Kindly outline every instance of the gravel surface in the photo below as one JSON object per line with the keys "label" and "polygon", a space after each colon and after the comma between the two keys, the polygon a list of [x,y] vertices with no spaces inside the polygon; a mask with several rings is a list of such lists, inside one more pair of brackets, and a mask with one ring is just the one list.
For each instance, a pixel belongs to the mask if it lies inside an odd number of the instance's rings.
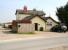
{"label": "gravel surface", "polygon": [[36,34],[14,34],[8,31],[10,31],[10,30],[2,28],[1,26],[0,29],[0,40],[8,40],[15,39],[19,39],[19,38],[23,39],[26,38],[24,39],[35,38],[41,38],[45,37],[46,38],[59,37],[68,36],[68,32],[64,33],[60,33],[52,32],[41,32],[37,31],[33,32]]}

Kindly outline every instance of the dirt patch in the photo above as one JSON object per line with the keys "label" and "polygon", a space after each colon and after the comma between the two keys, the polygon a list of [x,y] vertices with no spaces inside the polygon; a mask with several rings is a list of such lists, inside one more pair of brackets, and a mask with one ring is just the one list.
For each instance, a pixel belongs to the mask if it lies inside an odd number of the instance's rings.
{"label": "dirt patch", "polygon": [[0,40],[7,40],[14,39],[23,38],[21,39],[26,38],[32,38],[36,37],[34,38],[38,37],[42,37],[40,38],[44,37],[46,38],[59,37],[64,36],[68,36],[68,32],[66,33],[62,33],[50,32],[41,32],[37,31],[33,32],[36,34],[21,34],[11,33],[10,30],[0,30]]}

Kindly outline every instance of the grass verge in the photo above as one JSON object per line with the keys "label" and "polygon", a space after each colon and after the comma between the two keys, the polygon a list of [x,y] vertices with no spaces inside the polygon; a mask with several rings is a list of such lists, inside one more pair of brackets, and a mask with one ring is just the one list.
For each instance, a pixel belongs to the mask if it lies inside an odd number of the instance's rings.
{"label": "grass verge", "polygon": [[33,32],[23,32],[21,33],[16,33],[19,34],[36,34]]}

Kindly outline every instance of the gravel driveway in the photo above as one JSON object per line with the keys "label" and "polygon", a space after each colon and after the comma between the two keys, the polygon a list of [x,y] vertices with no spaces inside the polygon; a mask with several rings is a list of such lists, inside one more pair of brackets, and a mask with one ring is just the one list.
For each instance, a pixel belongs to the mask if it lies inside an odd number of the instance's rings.
{"label": "gravel driveway", "polygon": [[18,39],[20,38],[23,39],[36,38],[45,38],[43,37],[47,38],[58,37],[68,36],[68,32],[64,33],[60,33],[52,32],[43,32],[35,31],[35,34],[14,34],[10,32],[7,32],[11,30],[7,30],[1,27],[0,28],[0,40],[5,40]]}

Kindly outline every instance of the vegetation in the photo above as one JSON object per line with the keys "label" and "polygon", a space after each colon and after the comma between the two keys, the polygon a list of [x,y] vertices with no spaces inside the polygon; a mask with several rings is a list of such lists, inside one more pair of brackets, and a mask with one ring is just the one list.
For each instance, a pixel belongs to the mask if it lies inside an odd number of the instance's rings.
{"label": "vegetation", "polygon": [[60,23],[64,23],[67,27],[68,29],[68,1],[66,5],[59,8],[57,8],[57,10],[56,14],[58,17],[58,19],[62,22]]}
{"label": "vegetation", "polygon": [[23,32],[21,33],[17,33],[20,34],[34,34],[34,32]]}
{"label": "vegetation", "polygon": [[67,27],[64,25],[59,25],[61,24],[57,25],[56,25],[51,28],[51,32],[66,32],[67,31]]}
{"label": "vegetation", "polygon": [[56,25],[51,28],[51,32],[61,32],[61,28],[60,25]]}

